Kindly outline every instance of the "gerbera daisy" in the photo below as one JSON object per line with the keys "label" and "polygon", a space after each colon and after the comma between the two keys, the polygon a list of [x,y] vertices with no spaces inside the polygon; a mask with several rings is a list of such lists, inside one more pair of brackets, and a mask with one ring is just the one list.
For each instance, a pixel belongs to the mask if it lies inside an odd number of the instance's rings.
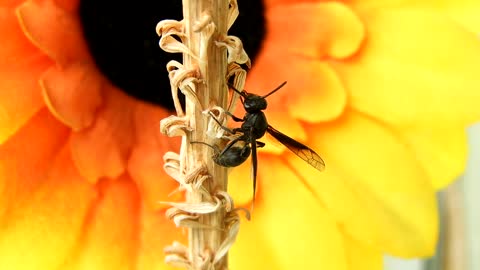
{"label": "gerbera daisy", "polygon": [[[286,152],[262,153],[259,159],[263,168],[259,173],[259,187],[254,220],[243,224],[237,244],[232,253],[232,268],[286,269],[293,268],[372,269],[379,268],[382,251],[401,256],[424,256],[433,253],[437,228],[434,189],[444,186],[463,169],[465,151],[464,126],[479,118],[476,71],[480,53],[476,36],[432,8],[388,5],[360,5],[336,2],[327,2],[267,1],[265,10],[267,33],[261,53],[255,61],[246,88],[257,93],[271,89],[278,81],[289,80],[288,87],[269,99],[268,119],[275,127],[318,150],[327,161],[328,169],[323,175],[317,174]],[[158,134],[158,120],[170,114],[164,109],[137,100],[125,94],[98,70],[103,66],[90,55],[96,48],[86,46],[79,18],[79,1],[2,1],[0,61],[0,184],[1,195],[0,269],[164,269],[161,250],[166,245],[185,236],[164,218],[161,202],[175,187],[160,166],[164,152],[178,148],[177,143]],[[251,192],[244,180],[249,174],[237,169],[230,188],[240,204],[249,204]],[[299,183],[301,177],[314,188],[315,197]]]}

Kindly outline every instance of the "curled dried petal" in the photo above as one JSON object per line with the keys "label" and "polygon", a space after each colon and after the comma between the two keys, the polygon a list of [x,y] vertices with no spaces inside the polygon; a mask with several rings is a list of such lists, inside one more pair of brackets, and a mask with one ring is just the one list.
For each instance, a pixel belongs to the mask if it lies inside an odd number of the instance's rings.
{"label": "curled dried petal", "polygon": [[241,64],[246,64],[250,69],[251,65],[250,58],[249,58],[244,49],[241,41],[238,37],[232,36],[225,36],[219,40],[215,42],[216,45],[220,47],[224,47],[227,49],[228,55],[227,61],[229,64],[235,62]]}

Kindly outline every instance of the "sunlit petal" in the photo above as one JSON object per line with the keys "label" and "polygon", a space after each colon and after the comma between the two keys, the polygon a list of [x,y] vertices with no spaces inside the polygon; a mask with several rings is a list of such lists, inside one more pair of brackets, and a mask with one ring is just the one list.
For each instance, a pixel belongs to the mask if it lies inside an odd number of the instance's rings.
{"label": "sunlit petal", "polygon": [[[320,151],[327,163],[327,168],[344,177],[352,190],[362,201],[362,206],[366,208],[365,215],[359,215],[370,221],[379,238],[379,245],[382,250],[394,255],[409,257],[421,255],[425,256],[430,255],[434,252],[438,228],[437,211],[434,191],[425,171],[417,162],[412,151],[404,141],[387,127],[369,118],[355,112],[348,112],[342,120],[333,124],[314,127],[309,128],[309,132],[316,135],[309,140],[309,145]],[[310,177],[308,182],[319,187],[315,190],[321,194],[323,188]],[[333,208],[352,207],[356,206],[336,204]],[[346,203],[354,201],[348,199]],[[365,239],[361,236],[356,239]],[[322,174],[316,177],[321,178]]]}
{"label": "sunlit petal", "polygon": [[[279,159],[270,158],[268,164],[263,164],[259,172],[259,193],[257,197],[258,207],[254,209],[252,221],[258,233],[262,235],[269,244],[269,248],[271,255],[278,264],[278,269],[347,269],[345,254],[345,249],[342,239],[342,233],[337,226],[335,221],[309,192],[306,188],[298,183],[298,178],[295,173],[283,165]],[[255,256],[255,249],[251,249],[249,253],[243,253],[243,256],[250,257]],[[257,241],[250,239],[251,244]]]}
{"label": "sunlit petal", "polygon": [[[365,113],[393,124],[399,127],[434,127],[439,128],[452,125],[456,126],[470,124],[480,119],[480,112],[478,105],[480,101],[480,80],[478,80],[477,67],[480,62],[480,43],[477,36],[463,30],[443,17],[427,12],[411,10],[378,10],[364,15],[366,19],[366,24],[370,33],[368,41],[362,53],[349,61],[333,65],[341,76],[350,94],[352,106]],[[442,29],[435,32],[431,29]]]}
{"label": "sunlit petal", "polygon": [[110,268],[119,269],[134,269],[136,257],[135,255],[138,245],[139,213],[140,209],[138,193],[130,179],[122,177],[118,179],[106,180],[99,183],[96,187],[100,195],[86,217],[83,224],[83,231],[81,236],[78,240],[77,247],[73,254],[69,257],[63,265],[64,269],[93,269],[97,268],[102,269]]}
{"label": "sunlit petal", "polygon": [[408,141],[415,156],[425,169],[435,188],[440,189],[445,187],[462,174],[465,168],[467,155],[467,135],[464,128],[460,127],[454,127],[448,128],[446,127],[442,129],[430,129],[408,130],[403,130],[403,134]]}
{"label": "sunlit petal", "polygon": [[89,217],[90,210],[97,198],[97,194],[92,185],[82,179],[69,157],[68,148],[64,148],[55,158],[48,169],[42,173],[32,174],[29,180],[38,183],[26,201],[12,202],[6,213],[6,217],[2,219],[0,246],[0,269],[12,269],[12,265],[16,269],[61,269],[66,258],[76,251],[81,241],[85,228],[85,219]]}

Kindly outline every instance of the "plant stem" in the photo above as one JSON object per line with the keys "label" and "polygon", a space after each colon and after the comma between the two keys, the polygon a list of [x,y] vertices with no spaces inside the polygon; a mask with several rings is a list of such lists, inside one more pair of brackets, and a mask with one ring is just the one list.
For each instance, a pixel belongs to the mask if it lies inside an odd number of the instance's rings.
{"label": "plant stem", "polygon": [[[218,47],[214,42],[218,36],[227,35],[228,0],[183,0],[183,9],[186,39],[186,45],[196,58],[189,54],[183,54],[183,64],[186,69],[196,68],[199,70],[202,83],[197,83],[196,94],[203,108],[208,108],[212,105],[217,105],[226,108],[228,96],[227,96],[225,77],[227,69],[227,53],[225,48]],[[200,144],[191,144],[190,141],[206,142],[210,144],[215,144],[212,139],[206,136],[207,120],[196,103],[191,100],[186,99],[186,114],[190,120],[190,126],[193,130],[183,141],[186,152],[186,167],[187,171],[196,167],[200,164],[205,164],[212,177],[211,181],[205,181],[203,186],[211,195],[220,190],[227,191],[227,169],[215,164],[212,159],[212,153],[210,149]],[[189,228],[189,250],[190,260],[195,266],[218,249],[225,237],[225,221],[225,212],[223,208],[211,214],[201,215],[199,219],[199,223],[215,229],[195,228]],[[186,197],[187,203],[198,203],[211,200],[194,188],[191,192],[187,192]],[[227,269],[227,255],[215,265],[215,269]],[[199,22],[205,21],[210,15],[210,26],[214,25],[213,34],[208,33],[213,29],[208,27],[198,27]]]}

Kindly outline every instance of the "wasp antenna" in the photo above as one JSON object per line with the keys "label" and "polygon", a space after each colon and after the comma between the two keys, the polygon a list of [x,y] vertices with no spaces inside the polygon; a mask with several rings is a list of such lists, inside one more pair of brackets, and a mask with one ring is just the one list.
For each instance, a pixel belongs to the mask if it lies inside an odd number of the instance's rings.
{"label": "wasp antenna", "polygon": [[247,96],[246,95],[246,91],[241,91],[237,89],[232,85],[234,84],[228,83],[229,87],[233,88],[231,89],[233,90],[243,97]]}
{"label": "wasp antenna", "polygon": [[277,87],[269,93],[263,96],[262,97],[262,98],[266,98],[280,89],[288,82],[286,81],[284,82]]}

